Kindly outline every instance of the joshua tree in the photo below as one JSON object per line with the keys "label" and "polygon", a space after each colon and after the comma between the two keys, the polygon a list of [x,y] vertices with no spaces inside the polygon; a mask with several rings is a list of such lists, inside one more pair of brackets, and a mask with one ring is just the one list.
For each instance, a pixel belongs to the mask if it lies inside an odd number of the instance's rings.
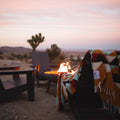
{"label": "joshua tree", "polygon": [[38,45],[44,41],[45,37],[43,35],[43,38],[40,32],[37,36],[37,33],[36,35],[31,37],[32,38],[26,41],[31,45],[31,46],[33,50],[34,51],[35,51]]}

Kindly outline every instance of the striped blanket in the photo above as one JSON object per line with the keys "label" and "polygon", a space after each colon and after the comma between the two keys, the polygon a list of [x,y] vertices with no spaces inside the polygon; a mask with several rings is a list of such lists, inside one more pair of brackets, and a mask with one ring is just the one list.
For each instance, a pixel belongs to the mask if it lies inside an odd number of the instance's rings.
{"label": "striped blanket", "polygon": [[[113,112],[114,113],[119,113],[120,115],[120,52],[116,51],[110,52],[111,53],[105,52],[100,51],[102,50],[89,50],[88,52],[90,53],[91,57],[91,63],[93,71],[94,85],[94,91],[95,93],[99,93],[103,104],[104,109],[106,109]],[[64,104],[67,102],[69,93],[70,94],[72,95],[76,92],[77,88],[77,84],[79,80],[81,73],[83,61],[81,61],[79,66],[75,73],[73,75],[67,74],[65,74],[59,75],[58,79],[57,88],[57,95],[56,99],[57,103],[57,110],[64,108]]]}

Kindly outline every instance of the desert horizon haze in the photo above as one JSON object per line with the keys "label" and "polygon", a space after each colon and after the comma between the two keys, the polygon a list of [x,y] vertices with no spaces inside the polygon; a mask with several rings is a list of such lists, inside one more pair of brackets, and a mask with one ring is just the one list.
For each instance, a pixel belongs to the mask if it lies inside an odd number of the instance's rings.
{"label": "desert horizon haze", "polygon": [[45,37],[45,41],[37,47],[39,49],[48,48],[53,43],[57,44],[60,48],[67,49],[119,49],[120,47],[120,0],[64,0],[19,0],[21,1],[15,0],[0,0],[0,46],[18,46],[29,47],[31,46],[27,43],[27,39],[30,39],[32,35],[40,33]]}

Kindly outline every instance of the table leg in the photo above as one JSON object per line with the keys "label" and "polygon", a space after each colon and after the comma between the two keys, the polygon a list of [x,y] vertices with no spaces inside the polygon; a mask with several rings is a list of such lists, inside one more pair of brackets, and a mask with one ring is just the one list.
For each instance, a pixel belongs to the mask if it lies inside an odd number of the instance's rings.
{"label": "table leg", "polygon": [[[19,78],[19,74],[13,74],[13,79]],[[14,67],[13,70],[19,70],[21,68],[19,67]]]}
{"label": "table leg", "polygon": [[27,77],[28,91],[28,101],[34,101],[34,72],[29,72],[27,73]]}

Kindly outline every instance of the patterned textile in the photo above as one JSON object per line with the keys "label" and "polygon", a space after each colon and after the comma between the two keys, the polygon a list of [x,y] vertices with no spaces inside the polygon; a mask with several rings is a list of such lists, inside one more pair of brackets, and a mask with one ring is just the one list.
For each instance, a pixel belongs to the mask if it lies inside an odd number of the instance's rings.
{"label": "patterned textile", "polygon": [[119,52],[115,51],[110,53],[103,53],[102,51],[98,50],[93,50],[95,51],[91,51],[92,60],[92,64],[93,68],[94,78],[95,92],[98,92],[100,95],[103,102],[104,108],[115,113],[119,113],[120,115],[120,65],[120,56]]}
{"label": "patterned textile", "polygon": [[[120,52],[116,51],[114,51],[110,53],[106,52],[107,53],[100,51],[102,50],[97,50],[89,51],[91,50],[87,51],[91,54],[91,63],[93,71],[94,83],[94,91],[95,93],[99,93],[102,101],[103,103],[103,107],[106,109],[115,113],[119,113],[120,115]],[[69,94],[73,95],[76,91],[77,89],[76,87],[80,77],[80,73],[82,69],[83,61],[81,61],[78,69],[75,73],[74,75],[63,74],[58,77],[57,90],[57,110],[59,110],[64,107],[65,102],[68,100],[68,94]]]}
{"label": "patterned textile", "polygon": [[76,81],[78,81],[78,72],[79,74],[78,69],[73,75],[71,74],[64,73],[59,75],[57,85],[57,95],[56,99],[57,103],[57,110],[61,110],[64,106],[65,103],[68,99],[68,94],[69,92],[72,96],[76,91]]}

